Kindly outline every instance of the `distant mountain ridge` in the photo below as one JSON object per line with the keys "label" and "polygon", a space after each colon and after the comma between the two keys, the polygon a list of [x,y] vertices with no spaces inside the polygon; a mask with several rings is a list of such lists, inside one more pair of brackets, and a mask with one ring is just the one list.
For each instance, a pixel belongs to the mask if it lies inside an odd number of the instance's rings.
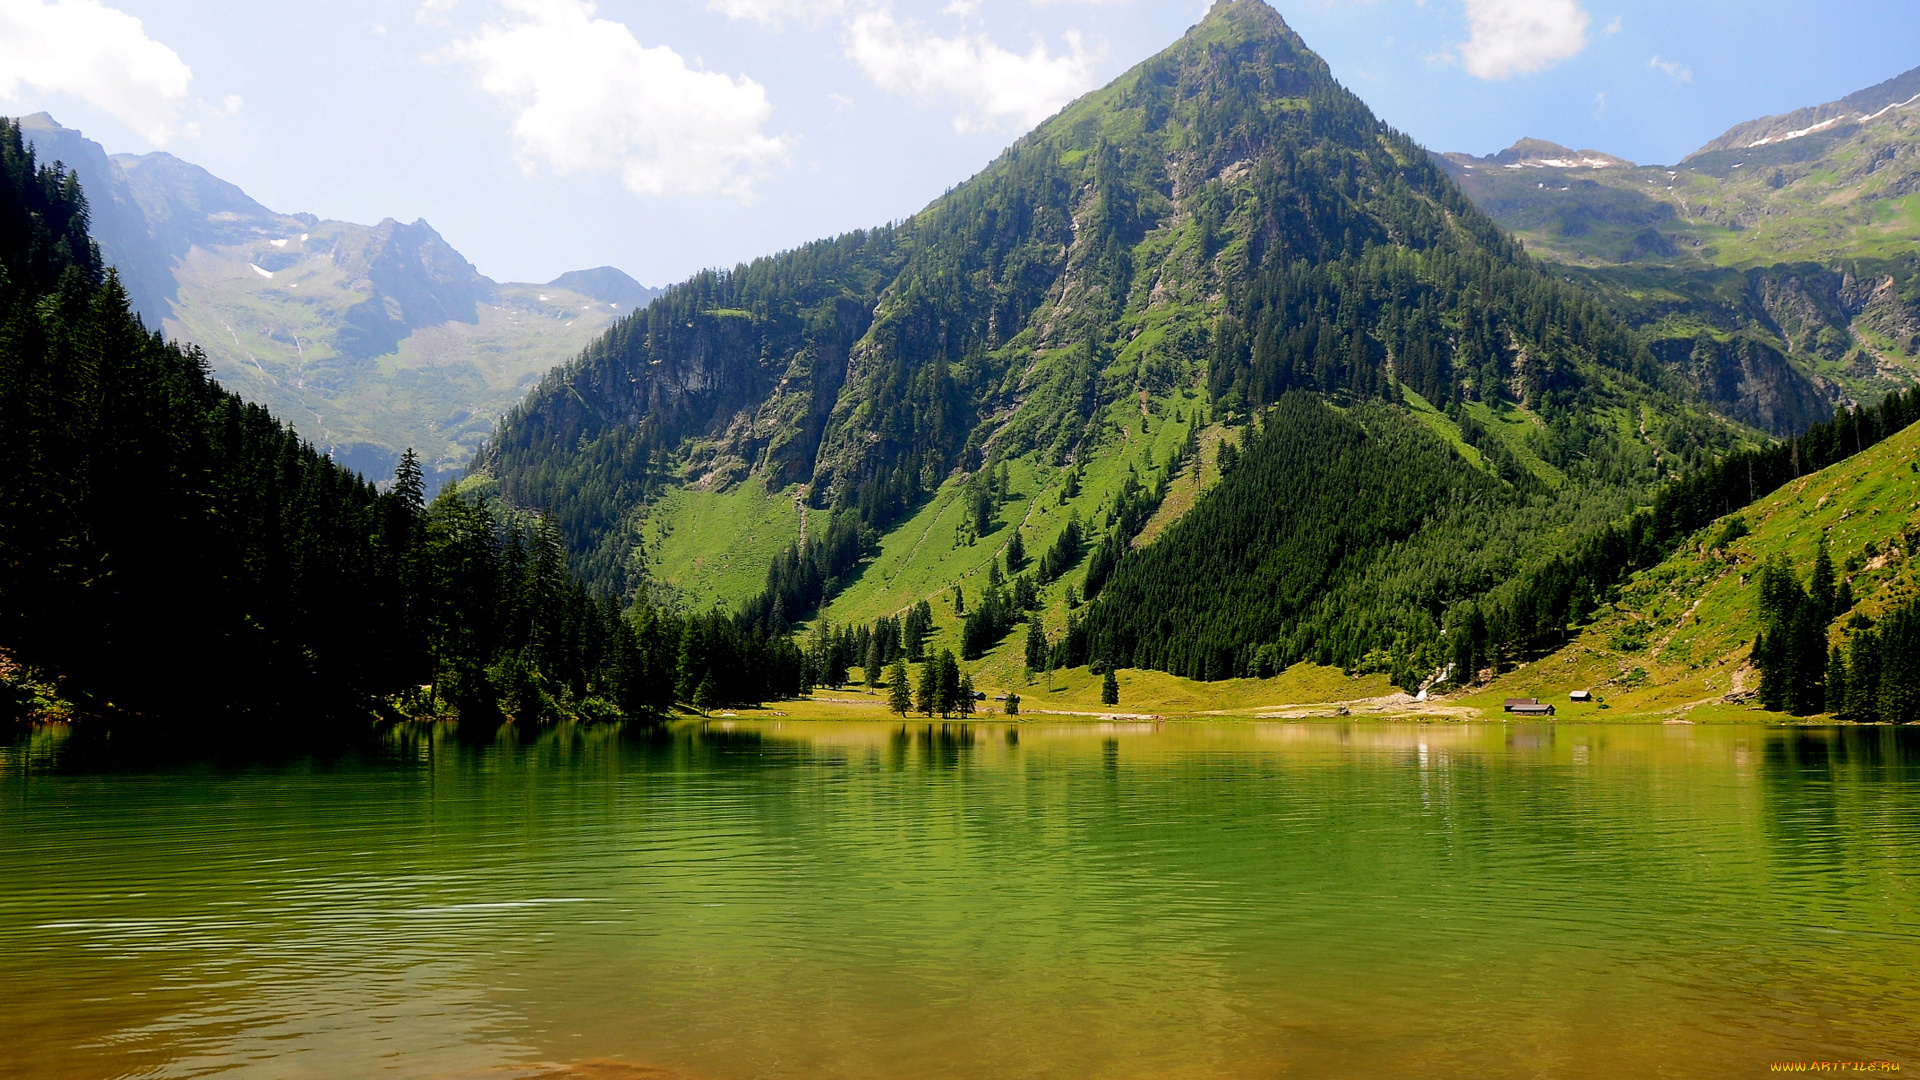
{"label": "distant mountain ridge", "polygon": [[1920,106],[1920,66],[1902,74],[1833,102],[1738,124],[1705,145],[1681,163],[1712,152],[1750,150],[1791,141],[1820,133],[1871,122],[1892,111]]}
{"label": "distant mountain ridge", "polygon": [[1875,402],[1888,391],[1920,380],[1920,67],[1840,100],[1737,125],[1675,165],[1582,167],[1554,144],[1528,138],[1500,156],[1441,155],[1440,159],[1476,204],[1523,240],[1530,250],[1596,291],[1639,332],[1665,365],[1684,374],[1724,413],[1778,434],[1796,433],[1829,415],[1837,402]]}
{"label": "distant mountain ridge", "polygon": [[546,369],[569,358],[611,320],[658,295],[612,266],[568,273],[545,285],[498,283],[484,276],[424,220],[363,226],[273,211],[204,169],[166,153],[107,155],[99,145],[41,113],[21,119],[22,131],[44,161],[63,161],[78,174],[90,204],[93,230],[106,261],[117,268],[134,308],[148,324],[205,349],[221,382],[270,408],[342,461],[377,479],[389,475],[400,452],[413,445],[427,463],[430,488],[459,473],[494,422]]}
{"label": "distant mountain ridge", "polygon": [[1456,153],[1442,154],[1445,159],[1467,168],[1483,167],[1581,169],[1634,168],[1633,162],[1592,149],[1574,150],[1553,142],[1532,138],[1523,138],[1499,153],[1478,158]]}

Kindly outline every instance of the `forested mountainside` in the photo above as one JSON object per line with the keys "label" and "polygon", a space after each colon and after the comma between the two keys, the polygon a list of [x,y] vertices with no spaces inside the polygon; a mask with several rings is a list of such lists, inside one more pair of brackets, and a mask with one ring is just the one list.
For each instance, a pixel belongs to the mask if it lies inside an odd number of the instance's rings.
{"label": "forested mountainside", "polygon": [[[547,522],[449,491],[427,505],[423,474],[410,454],[386,494],[322,454],[260,406],[244,402],[210,378],[206,356],[144,329],[87,231],[87,203],[74,173],[38,163],[18,126],[0,119],[0,476],[0,718],[95,719],[152,731],[244,719],[260,732],[454,711],[469,719],[635,714],[668,707],[685,650],[681,625],[642,613],[631,622],[615,605],[593,599],[568,575],[557,535]],[[714,634],[696,626],[694,660],[722,671],[728,691],[759,697],[796,688],[798,656],[790,641],[744,637],[729,626]]]}
{"label": "forested mountainside", "polygon": [[63,162],[89,194],[91,231],[146,326],[202,348],[221,382],[285,419],[332,457],[370,475],[388,475],[409,446],[422,455],[429,494],[462,470],[498,419],[548,369],[572,355],[615,319],[658,295],[612,267],[570,272],[544,285],[495,282],[485,277],[425,221],[367,226],[269,210],[233,184],[166,153],[108,155],[101,146],[43,113],[21,118],[23,133],[41,162]]}
{"label": "forested mountainside", "polygon": [[1552,653],[1521,669],[1489,650],[1482,661],[1499,672],[1481,702],[1523,695],[1560,699],[1568,687],[1589,688],[1612,713],[1674,715],[1730,704],[1804,715],[1826,712],[1865,723],[1910,720],[1920,704],[1920,563],[1914,557],[1920,535],[1920,391],[1911,390],[1849,415],[1842,424],[1818,426],[1800,441],[1733,458],[1695,485],[1689,513],[1676,515],[1675,542],[1664,557],[1639,561],[1585,628]]}
{"label": "forested mountainside", "polygon": [[[910,219],[694,278],[615,326],[511,413],[477,463],[512,503],[553,514],[585,578],[608,595],[664,594],[697,577],[751,623],[781,626],[827,601],[830,618],[873,618],[955,590],[933,617],[963,645],[999,637],[1036,612],[1061,659],[1082,664],[1102,646],[1084,631],[1138,598],[1121,590],[1076,610],[1152,539],[1171,490],[1235,535],[1343,535],[1344,544],[1303,543],[1285,573],[1301,604],[1276,624],[1232,620],[1233,591],[1211,581],[1198,587],[1222,662],[1191,663],[1173,646],[1115,660],[1223,675],[1310,657],[1353,666],[1369,656],[1409,676],[1437,661],[1446,611],[1640,501],[1652,484],[1740,440],[1737,429],[1690,406],[1688,389],[1588,294],[1543,271],[1410,140],[1379,121],[1261,0],[1225,0],[1178,43],[1038,126],[983,171]],[[1275,465],[1280,491],[1313,487],[1309,504],[1279,509],[1268,496],[1218,501],[1206,459],[1256,415],[1298,392],[1265,423],[1297,434],[1294,465]],[[1090,531],[1070,566],[1017,580],[1006,554],[1049,551],[1075,518]],[[1368,607],[1338,628],[1306,614],[1332,584],[1364,580]],[[1291,474],[1333,457],[1356,466]]]}
{"label": "forested mountainside", "polygon": [[1682,373],[1725,414],[1778,434],[1798,432],[1829,415],[1836,401],[1869,402],[1920,377],[1920,88],[1920,67],[1839,101],[1738,125],[1674,166],[1641,166],[1594,151],[1576,151],[1531,138],[1494,157],[1445,154],[1442,161],[1476,204],[1518,235],[1535,255],[1554,261],[1636,328],[1663,365]]}

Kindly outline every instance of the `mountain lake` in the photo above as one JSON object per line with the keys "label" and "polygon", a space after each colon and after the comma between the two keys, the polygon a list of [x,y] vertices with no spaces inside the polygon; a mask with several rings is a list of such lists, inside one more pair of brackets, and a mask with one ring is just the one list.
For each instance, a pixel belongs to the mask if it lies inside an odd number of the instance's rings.
{"label": "mountain lake", "polygon": [[741,717],[646,731],[609,725],[475,736],[423,725],[348,752],[132,766],[44,731],[0,747],[0,1076],[23,1077],[813,1078],[1725,1077],[1767,1074],[1776,1062],[1920,1062],[1920,727],[1272,722],[1057,723],[823,722]]}

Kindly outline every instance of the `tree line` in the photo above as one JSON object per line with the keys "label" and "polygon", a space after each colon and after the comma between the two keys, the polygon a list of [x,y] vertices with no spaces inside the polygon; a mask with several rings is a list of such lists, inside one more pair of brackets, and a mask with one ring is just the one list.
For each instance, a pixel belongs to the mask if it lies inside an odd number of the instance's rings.
{"label": "tree line", "polygon": [[86,200],[71,171],[38,163],[17,124],[0,122],[0,475],[0,648],[15,673],[2,706],[16,714],[29,708],[22,686],[52,686],[77,715],[115,717],[121,724],[274,720],[306,725],[453,711],[470,720],[657,714],[706,685],[711,699],[745,701],[797,692],[803,672],[792,641],[708,617],[677,619],[642,606],[631,618],[613,601],[592,595],[568,572],[565,545],[552,518],[513,511],[481,491],[454,487],[426,505],[418,461],[409,451],[384,491],[332,461],[263,408],[245,402],[213,381],[204,355],[143,328],[89,236]]}
{"label": "tree line", "polygon": [[1673,553],[1686,538],[1713,521],[1751,505],[1796,479],[1817,472],[1874,446],[1920,418],[1920,388],[1887,394],[1877,405],[1838,408],[1832,421],[1815,425],[1799,437],[1764,446],[1733,451],[1660,487],[1647,507],[1592,532],[1574,550],[1544,560],[1483,600],[1464,603],[1449,615],[1449,653],[1458,681],[1470,681],[1480,670],[1504,671],[1516,663],[1562,646],[1607,598],[1608,592],[1635,572],[1655,566]]}
{"label": "tree line", "polygon": [[1830,643],[1830,624],[1853,611],[1853,598],[1846,582],[1837,582],[1829,554],[1823,542],[1804,586],[1783,554],[1765,561],[1757,579],[1757,599],[1762,627],[1750,655],[1762,678],[1756,694],[1764,708],[1803,716],[1832,711],[1839,719],[1864,723],[1903,722],[1920,713],[1920,604],[1908,597],[1876,621],[1856,611],[1847,619],[1842,642]]}

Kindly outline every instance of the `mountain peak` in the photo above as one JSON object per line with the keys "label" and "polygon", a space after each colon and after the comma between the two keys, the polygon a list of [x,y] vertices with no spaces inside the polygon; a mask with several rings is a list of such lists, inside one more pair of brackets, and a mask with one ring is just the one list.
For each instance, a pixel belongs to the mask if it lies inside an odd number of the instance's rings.
{"label": "mountain peak", "polygon": [[1575,150],[1554,142],[1529,137],[1520,139],[1500,153],[1479,157],[1457,153],[1443,155],[1450,161],[1466,168],[1479,167],[1589,169],[1622,168],[1628,170],[1636,166],[1631,161],[1592,149]]}
{"label": "mountain peak", "polygon": [[593,268],[566,272],[546,284],[550,287],[570,289],[597,300],[616,304],[630,309],[639,307],[658,294],[658,290],[647,288],[624,272],[613,266],[602,266]]}
{"label": "mountain peak", "polygon": [[1751,150],[1863,124],[1893,112],[1920,109],[1920,66],[1902,74],[1834,101],[1738,124],[1690,155],[1687,161],[1714,152]]}

